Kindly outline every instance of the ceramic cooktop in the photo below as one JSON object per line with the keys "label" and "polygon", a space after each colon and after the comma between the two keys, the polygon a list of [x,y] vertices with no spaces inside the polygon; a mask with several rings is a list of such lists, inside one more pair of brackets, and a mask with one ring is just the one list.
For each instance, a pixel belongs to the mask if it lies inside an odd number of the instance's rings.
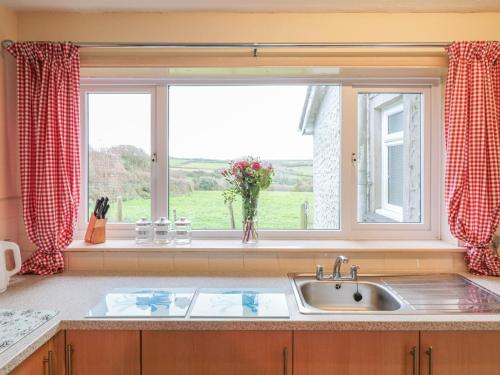
{"label": "ceramic cooktop", "polygon": [[89,318],[157,318],[184,317],[188,310],[194,295],[195,289],[177,288],[118,288],[110,291],[104,297],[95,307],[90,310],[87,316]]}
{"label": "ceramic cooktop", "polygon": [[248,289],[203,288],[198,291],[194,305],[190,313],[190,318],[290,318],[285,292],[279,289],[258,288]]}
{"label": "ceramic cooktop", "polygon": [[34,310],[30,309],[24,310],[12,310],[0,309],[0,353],[7,349],[11,346],[36,329],[56,316],[59,312],[47,310]]}

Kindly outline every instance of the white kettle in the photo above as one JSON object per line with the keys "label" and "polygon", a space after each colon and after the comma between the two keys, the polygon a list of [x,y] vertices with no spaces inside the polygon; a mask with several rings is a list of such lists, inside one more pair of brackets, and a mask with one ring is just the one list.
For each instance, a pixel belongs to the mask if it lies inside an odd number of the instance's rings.
{"label": "white kettle", "polygon": [[[6,241],[0,241],[0,293],[4,292],[7,288],[11,276],[16,274],[20,271],[22,262],[21,259],[21,255],[19,246],[15,243]],[[11,270],[7,270],[6,258],[6,254],[9,250],[13,252],[14,258],[14,268]]]}

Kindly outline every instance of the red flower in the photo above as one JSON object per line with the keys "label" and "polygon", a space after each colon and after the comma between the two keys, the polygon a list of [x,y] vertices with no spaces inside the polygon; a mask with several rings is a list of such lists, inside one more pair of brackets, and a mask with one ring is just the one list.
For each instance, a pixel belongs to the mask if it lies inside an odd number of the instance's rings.
{"label": "red flower", "polygon": [[261,164],[258,162],[254,162],[251,164],[251,168],[255,170],[255,171],[259,171],[261,168]]}
{"label": "red flower", "polygon": [[251,165],[245,160],[243,160],[239,162],[240,167],[244,170]]}

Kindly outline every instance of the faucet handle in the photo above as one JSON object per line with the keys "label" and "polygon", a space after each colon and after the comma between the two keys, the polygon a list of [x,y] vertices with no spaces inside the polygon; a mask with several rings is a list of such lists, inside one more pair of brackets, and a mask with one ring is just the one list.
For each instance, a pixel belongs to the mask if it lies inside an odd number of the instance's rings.
{"label": "faucet handle", "polygon": [[360,267],[356,265],[352,265],[350,268],[351,277],[353,280],[357,280],[358,275],[357,274]]}
{"label": "faucet handle", "polygon": [[318,264],[316,267],[316,279],[319,280],[320,280],[324,278],[324,266]]}

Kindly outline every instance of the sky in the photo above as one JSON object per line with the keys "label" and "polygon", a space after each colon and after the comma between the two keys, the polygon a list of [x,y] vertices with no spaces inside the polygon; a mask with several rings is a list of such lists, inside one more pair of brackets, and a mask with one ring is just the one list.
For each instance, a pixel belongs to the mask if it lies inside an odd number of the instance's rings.
{"label": "sky", "polygon": [[129,93],[125,94],[91,93],[88,98],[89,134],[89,143],[92,148],[105,148],[120,145],[133,145],[142,149],[149,154],[151,149],[151,95],[146,93],[141,94]]}
{"label": "sky", "polygon": [[[308,86],[169,86],[169,152],[171,157],[222,159],[233,159],[250,155],[266,160],[289,159],[312,159],[312,136],[301,135],[298,129],[306,92]],[[131,144],[150,152],[150,94],[91,94],[89,100],[90,145],[97,148],[123,144]]]}

